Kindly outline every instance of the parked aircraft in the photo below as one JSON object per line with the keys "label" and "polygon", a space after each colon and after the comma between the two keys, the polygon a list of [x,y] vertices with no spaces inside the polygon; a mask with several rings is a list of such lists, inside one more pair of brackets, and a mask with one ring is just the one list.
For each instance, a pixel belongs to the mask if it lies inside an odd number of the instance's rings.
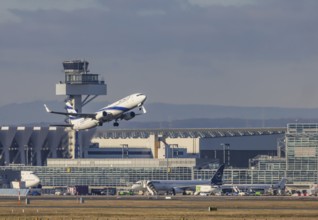
{"label": "parked aircraft", "polygon": [[191,191],[195,191],[197,185],[209,185],[218,186],[222,185],[222,180],[224,168],[225,164],[222,164],[218,169],[211,179],[207,180],[152,180],[144,181],[142,180],[135,183],[132,187],[133,190],[141,190],[146,188],[149,192],[149,193],[153,195],[158,194],[158,192],[170,192],[174,195],[177,193],[182,193],[184,194],[187,190]]}
{"label": "parked aircraft", "polygon": [[285,186],[287,181],[287,178],[283,177],[278,183],[274,184],[226,184],[222,185],[222,190],[229,190],[229,189],[234,191],[237,193],[242,192],[259,191],[263,191],[274,190],[281,191],[285,190]]}
{"label": "parked aircraft", "polygon": [[[106,122],[114,121],[113,125],[116,127],[119,126],[118,120],[130,120],[136,116],[142,114],[146,113],[146,110],[143,105],[147,97],[141,93],[135,93],[124,98],[110,105],[104,107],[94,113],[78,113],[72,106],[68,101],[66,105],[67,112],[62,112],[52,111],[45,105],[44,105],[47,112],[55,114],[65,115],[69,117],[69,124],[55,125],[56,126],[61,126],[70,127],[75,130],[79,130],[88,129],[98,126],[102,126]],[[136,108],[137,106],[142,113],[135,113],[132,109]]]}
{"label": "parked aircraft", "polygon": [[21,171],[21,181],[24,181],[25,183],[25,185],[28,189],[28,187],[32,187],[37,186],[40,182],[40,181],[39,177],[35,175],[33,171]]}
{"label": "parked aircraft", "polygon": [[205,196],[214,194],[212,195],[221,195],[222,190],[222,186],[212,185],[197,185],[195,190],[194,195],[203,195]]}

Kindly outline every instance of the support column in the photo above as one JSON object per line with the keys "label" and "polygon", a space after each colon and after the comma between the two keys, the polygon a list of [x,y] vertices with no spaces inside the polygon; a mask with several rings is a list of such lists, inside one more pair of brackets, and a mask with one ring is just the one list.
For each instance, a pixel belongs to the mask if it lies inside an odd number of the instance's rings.
{"label": "support column", "polygon": [[160,142],[158,138],[158,135],[156,134],[150,134],[148,139],[152,149],[153,158],[158,159],[158,150],[160,147]]}
{"label": "support column", "polygon": [[28,127],[17,127],[17,131],[15,137],[15,139],[18,145],[20,159],[20,163],[23,164],[27,165],[28,160],[26,158],[29,156],[25,154],[27,153],[25,152],[29,152],[29,147],[28,145],[30,137],[32,133],[32,128]]}
{"label": "support column", "polygon": [[4,161],[5,165],[9,164],[11,162],[10,157],[9,149],[12,143],[14,137],[16,133],[16,128],[11,128],[7,126],[2,126],[0,132],[0,138],[3,149],[2,156],[4,157]]}
{"label": "support column", "polygon": [[[69,152],[70,158],[74,159],[80,157],[82,145],[81,144],[81,133],[80,131],[70,130],[68,131],[69,139]],[[71,95],[70,97],[71,103],[74,109],[79,113],[83,112],[82,111],[82,102],[81,95]]]}
{"label": "support column", "polygon": [[88,148],[91,143],[92,138],[95,133],[97,129],[95,128],[91,129],[89,129],[81,132],[81,137],[79,139],[80,144],[81,148],[79,149],[80,151],[80,155],[82,159],[84,156],[84,152],[87,150],[84,148]]}
{"label": "support column", "polygon": [[69,158],[74,159],[76,158],[76,132],[77,131],[69,129],[71,130],[68,131],[68,150]]}
{"label": "support column", "polygon": [[57,149],[65,132],[64,128],[50,127],[49,128],[49,129],[47,137],[49,150],[52,158],[57,158]]}
{"label": "support column", "polygon": [[44,145],[44,141],[46,140],[48,132],[48,127],[43,128],[39,127],[34,127],[33,129],[33,133],[31,137],[31,140],[33,144],[32,148],[34,148],[31,150],[35,151],[36,160],[35,164],[38,166],[41,166],[42,164],[42,157],[41,153],[43,145]]}

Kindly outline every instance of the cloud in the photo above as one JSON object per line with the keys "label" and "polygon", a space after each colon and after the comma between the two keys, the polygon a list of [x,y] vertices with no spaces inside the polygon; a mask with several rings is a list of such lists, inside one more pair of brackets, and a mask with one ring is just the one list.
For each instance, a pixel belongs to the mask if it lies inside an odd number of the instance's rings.
{"label": "cloud", "polygon": [[221,0],[189,0],[189,3],[195,5],[197,5],[201,7],[208,7],[217,5],[224,6],[242,6],[247,5],[256,4],[257,0]]}
{"label": "cloud", "polygon": [[21,2],[20,0],[1,0],[0,17],[0,22],[4,23],[5,22],[17,22],[22,20],[15,14],[15,10],[26,11],[50,10],[58,10],[68,12],[74,11],[82,9],[93,8],[100,8],[100,4],[98,4],[98,1],[75,0],[56,0],[52,1],[48,0],[26,0]]}
{"label": "cloud", "polygon": [[[4,19],[0,21],[0,64],[3,72],[11,76],[0,82],[0,92],[4,93],[11,88],[9,83],[15,77],[23,75],[32,80],[30,88],[35,88],[47,76],[46,86],[51,83],[52,89],[37,94],[37,99],[54,98],[54,88],[56,81],[63,80],[62,61],[66,59],[87,59],[90,63],[91,72],[102,74],[108,84],[108,95],[106,99],[113,101],[130,93],[140,91],[147,93],[156,102],[183,103],[195,103],[233,105],[317,106],[314,102],[302,100],[306,97],[318,98],[313,89],[307,89],[317,78],[315,73],[318,48],[316,41],[318,37],[317,22],[318,1],[307,1],[303,2],[291,0],[245,1],[193,1],[165,0],[101,1],[68,1],[64,4],[60,1],[31,1],[4,1],[4,6],[1,10],[13,16],[16,20]],[[31,98],[22,90],[23,82],[15,82],[16,94],[0,99],[0,105]]]}

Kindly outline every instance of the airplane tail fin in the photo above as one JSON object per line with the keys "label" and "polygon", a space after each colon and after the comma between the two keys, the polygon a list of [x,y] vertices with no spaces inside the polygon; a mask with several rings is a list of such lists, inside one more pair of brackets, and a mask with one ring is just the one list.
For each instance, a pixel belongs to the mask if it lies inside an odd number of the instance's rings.
{"label": "airplane tail fin", "polygon": [[285,178],[280,179],[282,180],[276,184],[276,187],[279,189],[284,189],[287,182],[287,178],[283,177]]}
{"label": "airplane tail fin", "polygon": [[211,179],[211,185],[222,185],[223,173],[225,165],[226,164],[222,164],[218,169]]}
{"label": "airplane tail fin", "polygon": [[[68,113],[77,113],[77,112],[73,107],[69,101],[68,100],[65,104],[65,108]],[[78,119],[77,118],[77,117],[69,115],[68,118],[68,123],[69,121],[72,125],[72,120]]]}
{"label": "airplane tail fin", "polygon": [[68,113],[77,113],[77,112],[73,107],[69,101],[68,100],[65,104],[65,109],[66,109]]}

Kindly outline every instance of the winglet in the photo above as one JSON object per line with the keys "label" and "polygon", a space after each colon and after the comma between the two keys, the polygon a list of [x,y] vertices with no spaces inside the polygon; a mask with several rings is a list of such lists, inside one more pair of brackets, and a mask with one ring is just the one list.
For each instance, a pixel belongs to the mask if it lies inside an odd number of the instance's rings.
{"label": "winglet", "polygon": [[45,103],[44,106],[46,110],[46,111],[50,113],[51,111],[46,105]]}

